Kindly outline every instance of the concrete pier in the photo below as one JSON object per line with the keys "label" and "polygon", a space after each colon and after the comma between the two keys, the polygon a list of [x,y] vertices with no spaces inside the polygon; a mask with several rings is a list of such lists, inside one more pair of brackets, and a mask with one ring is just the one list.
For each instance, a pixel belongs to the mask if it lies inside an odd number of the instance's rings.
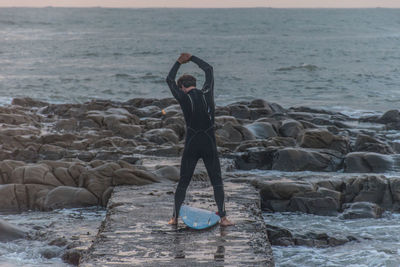
{"label": "concrete pier", "polygon": [[[189,229],[180,220],[178,226],[171,226],[167,224],[172,214],[174,185],[170,183],[161,183],[138,187],[134,186],[124,186],[116,187],[108,204],[108,209],[106,217],[93,245],[85,256],[81,260],[80,266],[88,267],[93,266],[274,266],[271,249],[259,207],[259,194],[250,184],[225,181],[226,209],[229,217],[236,225],[228,227],[215,226],[209,229],[198,231]],[[212,188],[208,182],[193,181],[189,188],[185,203],[194,206],[216,211]]]}

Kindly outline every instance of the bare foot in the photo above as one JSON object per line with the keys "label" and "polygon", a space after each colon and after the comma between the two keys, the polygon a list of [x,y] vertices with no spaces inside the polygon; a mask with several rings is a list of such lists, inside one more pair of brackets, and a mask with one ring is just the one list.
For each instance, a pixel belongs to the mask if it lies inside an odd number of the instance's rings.
{"label": "bare foot", "polygon": [[174,217],[170,219],[168,223],[168,224],[173,225],[177,225],[178,223],[177,219]]}
{"label": "bare foot", "polygon": [[220,225],[225,227],[228,226],[233,226],[234,224],[233,222],[229,221],[227,217],[225,216],[223,217],[222,217],[220,221]]}

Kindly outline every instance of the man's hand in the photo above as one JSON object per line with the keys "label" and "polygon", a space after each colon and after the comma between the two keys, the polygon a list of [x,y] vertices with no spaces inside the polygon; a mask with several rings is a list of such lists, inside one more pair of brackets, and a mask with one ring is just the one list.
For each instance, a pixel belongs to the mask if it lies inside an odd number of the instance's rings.
{"label": "man's hand", "polygon": [[181,64],[184,64],[188,62],[188,60],[189,62],[192,55],[188,53],[181,53],[180,57],[176,60]]}

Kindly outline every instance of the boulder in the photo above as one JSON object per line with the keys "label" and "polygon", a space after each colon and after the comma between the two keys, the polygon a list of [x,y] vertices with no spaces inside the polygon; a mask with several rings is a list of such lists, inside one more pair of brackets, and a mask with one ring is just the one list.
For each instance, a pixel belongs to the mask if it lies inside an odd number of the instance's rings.
{"label": "boulder", "polygon": [[112,185],[116,186],[117,185],[142,185],[149,184],[157,182],[159,182],[159,179],[153,174],[147,171],[142,170],[138,169],[122,168],[115,171],[114,172],[113,178]]}
{"label": "boulder", "polygon": [[228,105],[230,113],[230,115],[238,119],[249,119],[251,118],[250,109],[245,105],[234,103],[235,104]]}
{"label": "boulder", "polygon": [[274,137],[278,135],[277,134],[271,124],[266,122],[255,122],[244,126],[255,136],[256,139],[266,139],[270,137]]}
{"label": "boulder", "polygon": [[66,186],[59,186],[48,192],[45,198],[44,203],[44,210],[50,210],[62,208],[75,208],[91,206],[97,205],[99,201],[97,197],[95,196],[85,188],[81,188]]}
{"label": "boulder", "polygon": [[337,215],[340,208],[340,204],[336,199],[329,197],[293,197],[290,201],[289,210],[293,212],[300,212],[314,214],[324,216],[333,216]]}
{"label": "boulder", "polygon": [[285,148],[279,150],[276,152],[272,167],[273,170],[286,171],[319,171],[330,172],[339,170],[341,168],[342,158],[338,155],[322,151],[313,151],[304,149],[296,148]]}
{"label": "boulder", "polygon": [[392,148],[388,144],[377,139],[367,135],[359,134],[357,137],[354,148],[354,151],[361,151],[374,152],[382,154],[392,154],[394,153]]}
{"label": "boulder", "polygon": [[344,219],[348,219],[369,218],[381,218],[383,211],[383,209],[378,205],[374,203],[366,202],[357,202],[353,203],[348,203],[343,205],[344,212],[340,215],[340,218]]}
{"label": "boulder", "polygon": [[168,142],[173,143],[175,144],[179,142],[179,138],[173,130],[165,128],[160,128],[162,129],[155,129],[148,131],[144,133],[144,137],[148,139],[148,140],[152,142],[160,145]]}
{"label": "boulder", "polygon": [[392,123],[400,122],[400,114],[399,110],[390,110],[386,112],[378,119],[378,122],[385,124]]}
{"label": "boulder", "polygon": [[17,239],[26,238],[28,235],[27,231],[19,227],[13,225],[1,219],[0,220],[0,242],[7,242],[12,241]]}
{"label": "boulder", "polygon": [[58,160],[63,158],[66,154],[66,149],[58,146],[46,144],[45,144],[41,146],[39,150],[39,153],[42,158],[46,160]]}
{"label": "boulder", "polygon": [[51,169],[48,165],[44,164],[36,164],[32,165],[27,165],[15,168],[12,172],[10,182],[17,184],[38,184],[54,186],[59,186],[63,185],[53,174]]}
{"label": "boulder", "polygon": [[307,182],[286,180],[286,181],[277,180],[275,181],[269,181],[262,184],[260,190],[260,195],[263,202],[267,200],[288,200],[292,198],[295,194],[315,191],[315,188],[313,184]]}
{"label": "boulder", "polygon": [[49,105],[48,103],[30,98],[29,97],[25,97],[23,98],[14,98],[11,103],[13,105],[18,105],[24,107],[43,107]]}
{"label": "boulder", "polygon": [[[379,204],[384,203],[389,206],[391,199],[385,199],[385,197],[390,195],[389,181],[385,177],[371,176],[363,176],[349,179],[345,181],[345,185],[343,190],[344,202],[370,202]],[[389,204],[384,202],[390,202]]]}
{"label": "boulder", "polygon": [[312,148],[329,149],[338,151],[343,154],[347,154],[349,151],[349,142],[348,138],[342,136],[334,135],[327,130],[319,129],[309,129],[304,132],[301,141],[301,147],[308,148]]}
{"label": "boulder", "polygon": [[273,147],[266,148],[262,147],[255,147],[253,148],[249,148],[244,152],[235,154],[234,156],[236,168],[244,170],[259,169],[272,169],[273,160],[277,151],[277,149]]}
{"label": "boulder", "polygon": [[5,185],[0,185],[0,194],[2,197],[0,201],[0,211],[13,212],[18,212],[25,211],[31,209],[40,209],[40,205],[36,204],[38,199],[42,193],[46,193],[54,187],[44,185],[30,184],[25,185],[21,184],[7,184]]}
{"label": "boulder", "polygon": [[291,137],[295,139],[299,138],[302,134],[304,130],[304,129],[303,125],[299,122],[294,120],[284,120],[282,123],[281,127],[279,129],[279,134],[284,137]]}
{"label": "boulder", "polygon": [[288,137],[281,137],[275,136],[277,137],[273,137],[266,139],[268,140],[249,140],[241,142],[240,145],[237,146],[235,150],[237,152],[244,152],[248,150],[249,148],[262,147],[268,148],[269,147],[293,147],[296,145],[296,141],[292,138]]}
{"label": "boulder", "polygon": [[180,178],[180,173],[179,169],[173,166],[166,166],[156,169],[154,173],[156,174],[158,178],[162,179],[166,179],[170,180],[174,182],[178,182]]}
{"label": "boulder", "polygon": [[350,173],[381,173],[389,171],[393,168],[393,160],[389,157],[385,155],[380,154],[371,152],[353,152],[346,155],[344,161],[344,171]]}

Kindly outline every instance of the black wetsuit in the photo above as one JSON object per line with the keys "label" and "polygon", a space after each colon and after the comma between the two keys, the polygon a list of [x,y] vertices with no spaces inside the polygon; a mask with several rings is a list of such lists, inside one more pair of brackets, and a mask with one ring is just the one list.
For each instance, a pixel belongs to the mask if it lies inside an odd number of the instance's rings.
{"label": "black wetsuit", "polygon": [[198,160],[202,158],[204,162],[214,190],[214,195],[218,208],[218,214],[222,217],[226,215],[224,204],[224,192],[221,174],[220,162],[218,156],[214,130],[214,112],[215,108],[214,101],[214,85],[213,70],[212,66],[195,56],[192,56],[190,60],[198,65],[205,73],[206,79],[202,90],[195,88],[186,93],[179,89],[175,81],[177,72],[181,64],[179,62],[175,62],[167,77],[167,82],[172,93],[179,103],[183,112],[186,124],[186,131],[185,146],[181,161],[180,178],[175,194],[175,202],[174,217],[178,217],[180,208],[185,198],[187,188],[193,175]]}

